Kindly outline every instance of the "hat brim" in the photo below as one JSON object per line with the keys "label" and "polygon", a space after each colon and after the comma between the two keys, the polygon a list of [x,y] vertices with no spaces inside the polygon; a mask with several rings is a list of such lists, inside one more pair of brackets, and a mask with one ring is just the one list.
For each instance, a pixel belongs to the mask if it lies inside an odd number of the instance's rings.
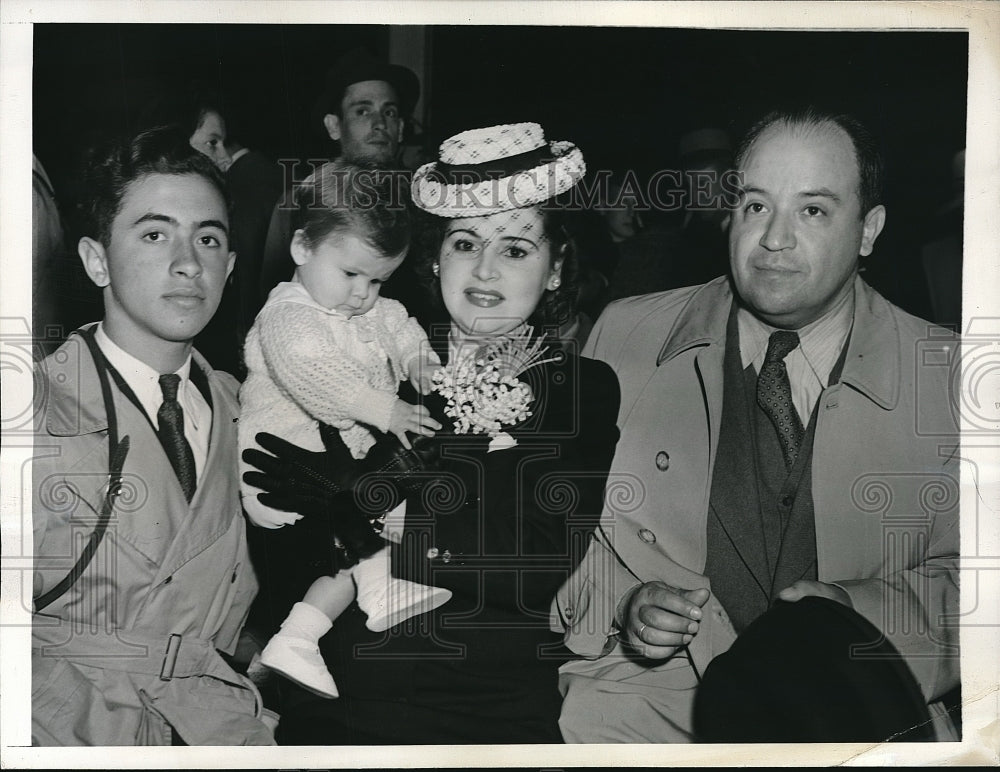
{"label": "hat brim", "polygon": [[572,142],[554,141],[547,146],[553,159],[535,167],[494,179],[476,179],[470,174],[471,182],[460,184],[448,182],[438,175],[438,161],[423,165],[414,173],[411,186],[411,196],[416,206],[438,216],[452,218],[486,215],[540,204],[569,190],[581,180],[587,171],[581,151]]}
{"label": "hat brim", "polygon": [[420,83],[416,73],[404,66],[382,62],[369,57],[364,57],[352,66],[337,66],[327,74],[326,85],[314,102],[311,112],[314,125],[321,126],[326,115],[339,113],[340,103],[347,88],[352,84],[367,81],[384,81],[392,86],[397,96],[400,112],[404,119],[410,116],[420,96]]}
{"label": "hat brim", "polygon": [[707,668],[697,692],[694,709],[694,728],[700,740],[709,742],[879,742],[893,740],[916,741],[933,739],[928,708],[913,674],[897,650],[877,628],[852,609],[827,598],[808,597],[794,603],[779,602],[743,631],[729,650],[717,656]]}

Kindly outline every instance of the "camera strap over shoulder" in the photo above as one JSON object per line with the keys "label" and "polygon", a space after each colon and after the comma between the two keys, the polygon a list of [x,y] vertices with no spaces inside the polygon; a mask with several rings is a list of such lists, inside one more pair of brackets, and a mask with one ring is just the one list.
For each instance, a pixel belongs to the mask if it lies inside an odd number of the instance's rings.
{"label": "camera strap over shoulder", "polygon": [[87,345],[93,359],[100,384],[108,424],[109,456],[108,482],[95,528],[76,563],[68,574],[55,586],[34,600],[34,612],[41,611],[68,591],[76,582],[90,563],[105,534],[113,512],[114,502],[121,490],[123,466],[129,449],[130,441],[128,436],[119,439],[117,417],[108,374],[110,366],[98,347],[92,328],[77,331]]}

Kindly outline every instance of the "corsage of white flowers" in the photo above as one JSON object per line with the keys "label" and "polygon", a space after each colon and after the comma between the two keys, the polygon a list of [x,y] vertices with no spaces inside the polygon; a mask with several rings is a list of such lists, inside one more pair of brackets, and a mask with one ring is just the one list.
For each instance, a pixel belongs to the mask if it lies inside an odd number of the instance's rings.
{"label": "corsage of white flowers", "polygon": [[490,445],[491,450],[514,446],[517,442],[504,431],[502,427],[514,425],[533,415],[528,407],[534,399],[530,386],[518,380],[518,376],[532,367],[552,360],[543,358],[547,350],[542,345],[544,335],[532,340],[533,327],[527,326],[515,335],[506,336],[467,356],[458,358],[433,373],[434,388],[448,401],[444,413],[453,419],[456,433],[486,434],[494,440]]}

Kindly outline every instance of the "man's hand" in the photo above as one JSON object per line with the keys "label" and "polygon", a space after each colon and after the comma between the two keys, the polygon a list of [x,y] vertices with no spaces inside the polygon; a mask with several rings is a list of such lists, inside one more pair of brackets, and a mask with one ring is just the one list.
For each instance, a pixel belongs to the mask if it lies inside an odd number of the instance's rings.
{"label": "man's hand", "polygon": [[625,616],[624,639],[644,656],[651,659],[665,659],[673,655],[678,648],[691,642],[699,629],[702,612],[701,608],[707,601],[710,595],[708,589],[682,590],[659,581],[654,581],[643,584],[633,591]]}
{"label": "man's hand", "polygon": [[822,597],[833,600],[853,609],[853,604],[848,593],[836,585],[810,580],[798,580],[792,585],[781,591],[777,597],[782,601],[795,602],[809,596]]}
{"label": "man's hand", "polygon": [[407,436],[407,432],[420,436],[433,436],[436,431],[441,429],[441,424],[432,417],[429,410],[424,405],[412,405],[402,400],[397,399],[393,407],[388,428],[389,432],[395,435],[407,450],[411,449],[411,445]]}

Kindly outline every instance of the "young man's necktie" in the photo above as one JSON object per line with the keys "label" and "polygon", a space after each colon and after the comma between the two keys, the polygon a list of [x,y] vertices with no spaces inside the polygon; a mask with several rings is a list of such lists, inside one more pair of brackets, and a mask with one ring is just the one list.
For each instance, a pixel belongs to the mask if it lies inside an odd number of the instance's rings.
{"label": "young man's necktie", "polygon": [[196,489],[197,479],[193,453],[184,433],[184,419],[183,410],[177,399],[180,376],[176,374],[167,374],[159,376],[159,383],[163,396],[163,401],[157,413],[158,428],[158,436],[175,472],[188,501],[190,501]]}
{"label": "young man's necktie", "polygon": [[782,449],[786,468],[790,469],[794,463],[804,436],[803,424],[793,404],[789,379],[783,358],[800,344],[797,333],[789,331],[775,331],[770,337],[764,361],[758,376],[757,387],[757,401],[775,426]]}

